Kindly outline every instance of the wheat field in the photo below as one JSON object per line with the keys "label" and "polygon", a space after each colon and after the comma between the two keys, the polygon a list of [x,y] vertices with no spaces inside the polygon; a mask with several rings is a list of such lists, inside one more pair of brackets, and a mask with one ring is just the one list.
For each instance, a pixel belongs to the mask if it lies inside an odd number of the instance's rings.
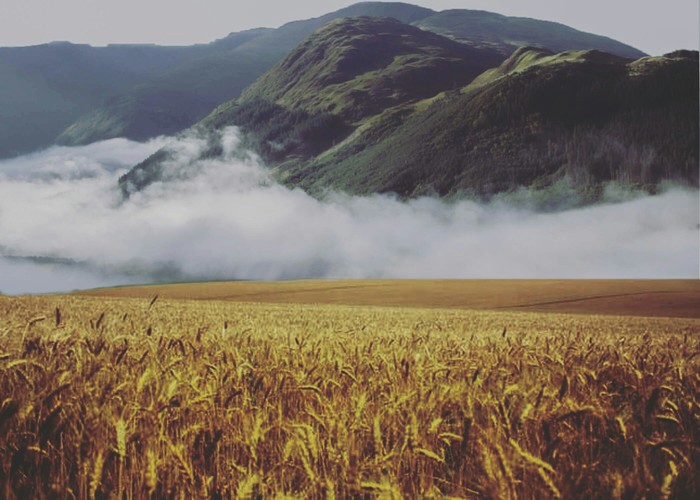
{"label": "wheat field", "polygon": [[700,441],[700,319],[686,319],[326,305],[264,304],[146,298],[102,298],[75,296],[0,297],[0,496],[7,498],[459,498],[697,498]]}
{"label": "wheat field", "polygon": [[700,280],[554,280],[550,279],[524,280],[520,279],[428,280],[363,279],[359,280],[300,280],[269,282],[222,281],[216,282],[163,284],[117,287],[81,291],[76,294],[99,297],[151,298],[157,295],[162,298],[267,303],[352,305],[483,310],[509,310],[556,313],[603,314],[640,316],[700,318]]}

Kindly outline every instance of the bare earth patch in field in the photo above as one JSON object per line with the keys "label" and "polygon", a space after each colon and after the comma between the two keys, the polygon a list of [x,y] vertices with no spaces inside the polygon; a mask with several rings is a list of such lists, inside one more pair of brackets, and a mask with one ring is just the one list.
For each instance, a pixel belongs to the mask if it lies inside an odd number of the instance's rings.
{"label": "bare earth patch in field", "polygon": [[700,281],[696,280],[337,280],[309,280],[281,282],[216,282],[124,287],[78,292],[86,295],[108,297],[139,297],[148,298],[158,295],[163,298],[273,303],[358,305],[495,310],[512,310],[568,313],[700,318]]}

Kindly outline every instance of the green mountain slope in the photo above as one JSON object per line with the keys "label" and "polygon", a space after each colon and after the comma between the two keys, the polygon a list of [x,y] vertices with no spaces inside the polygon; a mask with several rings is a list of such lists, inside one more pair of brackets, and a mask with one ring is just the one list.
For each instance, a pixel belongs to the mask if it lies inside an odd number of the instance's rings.
{"label": "green mountain slope", "polygon": [[142,140],[159,135],[175,133],[186,128],[205,116],[216,106],[239,96],[243,89],[252,83],[288,53],[290,49],[325,23],[335,19],[352,16],[387,16],[408,23],[416,21],[433,14],[432,10],[403,3],[383,2],[363,2],[316,18],[288,23],[277,29],[258,31],[256,36],[227,50],[211,54],[180,64],[112,99],[81,117],[61,134],[58,140],[61,144],[77,145],[115,137],[125,137],[136,140]]}
{"label": "green mountain slope", "polygon": [[238,97],[243,90],[282,58],[303,39],[330,21],[347,17],[390,17],[407,24],[413,24],[423,29],[446,35],[472,47],[496,50],[505,58],[521,44],[545,47],[556,51],[572,49],[598,49],[629,57],[642,57],[642,52],[607,38],[580,32],[559,24],[527,19],[507,17],[478,11],[456,10],[437,13],[429,9],[398,2],[362,2],[316,18],[288,23],[278,29],[270,30],[230,50],[182,64],[118,96],[82,117],[62,134],[59,141],[66,144],[81,144],[107,138],[122,136],[140,140],[162,134],[169,134],[182,129],[203,117],[217,105]]}
{"label": "green mountain slope", "polygon": [[[388,19],[353,18],[329,23],[306,40],[244,92],[239,100],[222,105],[200,123],[199,130],[214,130],[237,124],[245,133],[245,145],[254,148],[288,186],[302,188],[319,196],[331,189],[357,194],[395,193],[404,198],[423,195],[487,197],[523,187],[551,190],[565,184],[567,197],[574,187],[586,202],[597,199],[605,182],[614,181],[654,191],[665,179],[698,184],[698,53],[686,51],[632,60],[598,51],[571,51],[556,53],[536,48],[521,48],[496,67],[502,57],[494,50],[477,49]],[[161,178],[166,152],[158,152],[123,177],[121,184],[126,194]],[[221,154],[214,135],[207,156]]]}
{"label": "green mountain slope", "polygon": [[477,50],[389,18],[361,17],[343,19],[326,24],[293,50],[282,62],[274,67],[246,90],[239,101],[243,103],[255,98],[273,102],[289,110],[300,109],[310,113],[332,113],[350,120],[358,120],[408,100],[429,97],[447,88],[456,88],[472,80],[484,70],[500,62],[501,57],[491,51]]}
{"label": "green mountain slope", "polygon": [[128,92],[108,99],[106,103],[86,113],[62,132],[56,141],[60,144],[79,145],[116,137],[126,137],[133,140],[145,140],[158,135],[170,135],[182,130],[203,117],[218,104],[231,98],[232,91],[236,95],[257,76],[270,67],[270,61],[247,54],[236,55],[233,65],[231,51],[225,51],[187,61],[131,88]]}
{"label": "green mountain slope", "polygon": [[634,48],[609,38],[579,31],[562,24],[527,18],[509,17],[489,12],[473,10],[446,10],[434,14],[415,23],[418,27],[438,33],[475,46],[495,48],[508,55],[520,46],[530,46],[544,48],[557,52],[568,50],[581,50],[594,49],[625,57],[636,59],[647,55]]}
{"label": "green mountain slope", "polygon": [[123,91],[185,57],[184,51],[176,48],[145,46],[113,46],[97,48],[66,43],[55,43],[30,47],[0,48],[0,145],[0,158],[23,153],[50,144],[63,129],[83,113],[100,104],[106,96]]}
{"label": "green mountain slope", "polygon": [[683,52],[633,62],[595,51],[572,52],[556,55],[536,49],[520,49],[495,72],[491,70],[464,89],[410,107],[388,110],[373,124],[322,155],[286,165],[280,172],[286,183],[319,193],[330,188],[356,193],[393,192],[406,197],[434,193],[445,196],[467,193],[482,197],[522,187],[548,188],[564,180],[589,199],[595,199],[605,181],[616,181],[653,190],[661,181],[671,179],[698,185],[698,53]]}
{"label": "green mountain slope", "polygon": [[0,86],[3,90],[0,94],[0,158],[12,156],[52,143],[57,133],[82,110],[89,108],[91,103],[89,99],[82,99],[78,96],[66,97],[43,78],[38,78],[16,68],[0,59]]}
{"label": "green mountain slope", "polygon": [[105,100],[121,94],[150,79],[188,61],[199,59],[209,54],[231,49],[251,39],[251,33],[234,34],[210,44],[185,47],[162,47],[151,45],[112,45],[105,47],[94,47],[61,42],[28,47],[0,48],[0,149],[0,158],[19,154],[52,144],[60,133],[82,115],[102,105]]}
{"label": "green mountain slope", "polygon": [[256,77],[270,67],[270,61],[245,52],[238,54],[237,49],[249,42],[271,31],[266,28],[231,34],[225,38],[204,46],[195,54],[133,86],[125,92],[112,97],[86,113],[64,130],[57,139],[58,144],[79,145],[116,137],[126,137],[133,140],[144,140],[159,135],[173,134],[189,126],[204,116],[216,105],[235,96]]}
{"label": "green mountain slope", "polygon": [[[239,100],[222,105],[202,122],[203,127],[218,128],[234,124],[249,130],[250,146],[258,150],[267,161],[274,162],[295,158],[301,161],[320,153],[387,109],[422,100],[449,89],[456,89],[468,83],[486,69],[499,63],[503,56],[491,50],[476,49],[389,18],[357,17],[332,21],[315,32],[244,92]],[[152,158],[128,176],[128,181],[138,188],[156,178],[158,171]]]}

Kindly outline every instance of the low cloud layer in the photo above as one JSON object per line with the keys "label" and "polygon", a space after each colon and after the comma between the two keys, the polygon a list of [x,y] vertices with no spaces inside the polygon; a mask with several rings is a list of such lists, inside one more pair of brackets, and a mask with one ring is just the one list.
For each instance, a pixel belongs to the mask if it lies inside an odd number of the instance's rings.
{"label": "low cloud layer", "polygon": [[[698,278],[698,190],[668,187],[661,195],[650,196],[610,190],[610,203],[556,212],[539,212],[530,193],[524,192],[486,204],[464,201],[447,203],[430,197],[403,202],[387,196],[354,197],[337,194],[320,201],[299,190],[291,190],[275,182],[253,154],[241,155],[236,132],[230,128],[222,136],[226,159],[192,161],[207,144],[200,138],[160,139],[144,144],[117,139],[77,148],[56,147],[36,154],[0,162],[0,291],[7,293],[40,292],[153,281],[211,279],[285,279],[323,277],[468,278]],[[167,143],[175,156],[166,167],[169,180],[155,184],[123,201],[116,180],[125,170]]]}

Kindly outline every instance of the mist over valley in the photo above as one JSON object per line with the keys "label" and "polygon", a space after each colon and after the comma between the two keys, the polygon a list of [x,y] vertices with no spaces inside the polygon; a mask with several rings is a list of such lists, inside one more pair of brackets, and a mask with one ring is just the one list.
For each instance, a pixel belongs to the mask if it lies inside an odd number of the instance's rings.
{"label": "mist over valley", "polygon": [[[664,185],[656,195],[612,183],[607,185],[601,203],[581,206],[573,187],[563,182],[550,191],[520,190],[494,197],[488,202],[467,199],[444,200],[432,195],[403,201],[394,195],[353,195],[329,192],[323,199],[314,198],[301,189],[282,186],[255,154],[242,148],[239,130],[230,127],[221,134],[222,157],[200,160],[201,152],[211,144],[201,137],[160,138],[145,144],[116,139],[81,147],[56,147],[25,157],[0,162],[0,263],[3,293],[49,292],[133,283],[221,279],[268,280],[319,278],[693,278],[698,272],[698,191],[689,187]],[[162,179],[125,199],[117,181],[133,162],[165,147],[171,154]]]}
{"label": "mist over valley", "polygon": [[253,29],[195,46],[115,45],[101,48],[65,43],[0,49],[0,80],[4,86],[0,104],[0,261],[1,293],[43,292],[133,283],[203,280],[283,280],[309,278],[695,278],[698,272],[698,52],[686,50],[651,57],[624,43],[550,22],[465,9],[440,12],[403,3],[367,2],[276,28]]}

